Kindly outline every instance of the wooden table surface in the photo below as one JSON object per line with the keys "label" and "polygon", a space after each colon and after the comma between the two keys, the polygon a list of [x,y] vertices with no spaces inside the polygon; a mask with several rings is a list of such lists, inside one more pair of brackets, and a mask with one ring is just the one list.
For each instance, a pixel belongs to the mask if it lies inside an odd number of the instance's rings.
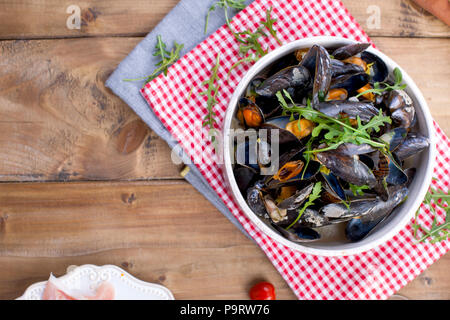
{"label": "wooden table surface", "polygon": [[[69,265],[95,264],[99,265],[110,264],[118,265],[144,281],[160,283],[168,287],[178,299],[246,299],[248,290],[252,283],[264,279],[274,283],[279,299],[295,299],[294,295],[261,250],[243,235],[191,186],[179,176],[180,167],[171,163],[169,149],[161,139],[144,125],[129,107],[104,86],[105,80],[133,48],[176,4],[178,0],[101,0],[97,1],[35,0],[0,0],[0,189],[0,299],[11,299],[19,296],[32,283],[47,279],[51,271],[58,276],[63,274]],[[407,70],[422,90],[434,117],[448,135],[450,131],[449,85],[450,73],[450,28],[407,0],[344,0],[345,5],[381,49]],[[450,299],[450,256],[446,255],[399,292],[408,298],[423,299]],[[81,30],[71,30],[66,27],[66,9],[71,3],[81,6]],[[374,28],[371,14],[380,9],[380,28]]]}

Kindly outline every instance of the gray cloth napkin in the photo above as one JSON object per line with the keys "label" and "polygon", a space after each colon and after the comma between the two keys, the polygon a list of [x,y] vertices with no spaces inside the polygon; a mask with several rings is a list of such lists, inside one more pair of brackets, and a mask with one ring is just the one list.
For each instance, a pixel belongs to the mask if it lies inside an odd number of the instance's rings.
{"label": "gray cloth napkin", "polygon": [[[133,50],[120,64],[106,82],[106,86],[110,89],[133,109],[138,116],[157,134],[168,143],[171,149],[175,148],[178,144],[154,113],[140,93],[144,81],[126,82],[122,79],[134,79],[147,76],[153,72],[158,59],[153,54],[157,37],[160,34],[170,50],[174,42],[185,44],[180,55],[184,55],[225,23],[224,11],[221,7],[210,13],[207,35],[204,32],[206,16],[209,8],[216,0],[181,0],[172,10]],[[203,177],[195,165],[191,163],[180,147],[176,147],[176,151],[179,158],[190,167],[190,171],[183,177],[201,193],[226,217],[249,238],[251,238],[239,222],[228,209]],[[237,12],[230,10],[229,15],[230,19]],[[254,0],[245,0],[247,5]]]}

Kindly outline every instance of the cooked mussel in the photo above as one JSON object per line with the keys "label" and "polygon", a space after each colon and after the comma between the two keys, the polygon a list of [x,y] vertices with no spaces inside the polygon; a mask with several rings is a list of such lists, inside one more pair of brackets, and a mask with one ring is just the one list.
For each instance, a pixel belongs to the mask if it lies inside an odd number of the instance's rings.
{"label": "cooked mussel", "polygon": [[377,210],[372,210],[370,213],[354,219],[350,220],[346,228],[345,232],[346,236],[349,240],[353,242],[362,240],[394,210],[394,208],[398,206],[407,196],[409,190],[405,187],[390,192],[391,196],[388,201],[384,202],[379,202],[375,205]]}
{"label": "cooked mussel", "polygon": [[379,82],[383,82],[387,80],[389,73],[388,69],[386,65],[383,60],[376,55],[375,55],[370,52],[366,51],[361,53],[361,59],[366,63],[367,67],[366,71],[369,75],[372,83]]}
{"label": "cooked mussel", "polygon": [[400,161],[406,160],[408,158],[419,153],[428,147],[430,143],[427,137],[419,133],[413,132],[407,134],[406,138],[403,143],[398,146],[394,151],[394,153]]}
{"label": "cooked mussel", "polygon": [[313,105],[317,105],[319,102],[324,100],[327,94],[330,87],[331,81],[332,76],[330,71],[331,67],[331,60],[329,55],[325,48],[319,46],[316,53],[316,61],[314,78],[313,87]]}
{"label": "cooked mussel", "polygon": [[336,59],[331,59],[331,74],[332,78],[335,78],[339,76],[346,75],[361,73],[365,72],[364,68],[361,66],[356,64],[350,63],[346,63]]}
{"label": "cooked mussel", "polygon": [[340,154],[334,150],[330,150],[332,151],[328,151],[317,153],[317,160],[334,174],[344,180],[348,182],[358,186],[366,185],[373,187],[376,183],[376,179],[371,170],[363,162],[359,160],[358,156],[349,156]]}
{"label": "cooked mussel", "polygon": [[238,111],[237,116],[241,123],[246,126],[252,128],[258,128],[264,123],[265,119],[264,115],[261,109],[257,106],[255,102],[247,98],[241,98],[239,101],[239,107]]}
{"label": "cooked mussel", "polygon": [[248,189],[247,194],[246,200],[248,205],[253,212],[261,217],[268,217],[268,216],[265,204],[263,192],[264,184],[262,181],[257,181],[253,186]]}
{"label": "cooked mussel", "polygon": [[273,97],[278,92],[290,88],[300,87],[304,88],[308,87],[311,80],[311,75],[307,68],[299,65],[288,67],[278,72],[267,79],[258,87],[254,90],[258,95],[266,97]]}
{"label": "cooked mussel", "polygon": [[415,118],[415,110],[412,99],[409,96],[404,90],[392,90],[390,94],[386,96],[387,100],[386,104],[391,113],[391,117],[395,123],[400,127],[409,128],[413,125]]}
{"label": "cooked mussel", "polygon": [[370,121],[373,117],[379,114],[379,110],[376,109],[371,102],[366,102],[343,100],[338,100],[336,101],[327,101],[319,103],[315,108],[319,111],[325,114],[330,117],[337,118],[343,113],[347,115],[350,119],[355,119],[359,116],[362,122],[366,122]]}
{"label": "cooked mussel", "polygon": [[339,48],[333,51],[332,56],[336,59],[343,60],[349,58],[358,54],[362,52],[367,49],[370,45],[369,43],[357,43],[355,44],[350,44]]}

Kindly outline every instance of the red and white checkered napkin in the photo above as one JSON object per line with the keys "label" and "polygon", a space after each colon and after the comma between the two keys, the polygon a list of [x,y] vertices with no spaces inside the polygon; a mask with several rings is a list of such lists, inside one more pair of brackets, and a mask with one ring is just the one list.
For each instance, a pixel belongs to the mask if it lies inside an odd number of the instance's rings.
{"label": "red and white checkered napkin", "polygon": [[[223,119],[229,101],[239,81],[249,67],[242,65],[233,71],[227,82],[227,74],[232,65],[239,59],[238,46],[228,28],[224,26],[200,44],[170,68],[167,77],[161,76],[145,86],[142,90],[142,94],[152,107],[154,111],[171,133],[179,142],[214,190],[260,246],[300,299],[385,299],[405,285],[450,249],[450,242],[446,241],[436,244],[414,244],[412,228],[410,224],[391,240],[380,246],[362,254],[343,257],[326,257],[304,254],[277,243],[261,232],[241,211],[233,200],[225,185],[221,170],[216,163],[213,148],[209,141],[207,129],[200,126],[206,113],[206,97],[198,94],[205,89],[201,83],[209,78],[218,52],[221,56],[221,65],[219,71],[221,82],[218,98],[219,102],[214,108],[220,123]],[[265,15],[266,9],[273,5],[273,16],[279,20],[275,25],[284,44],[300,38],[323,35],[341,36],[360,41],[371,41],[340,1],[332,0],[256,0],[231,21],[235,30],[256,29]],[[436,124],[438,156],[434,177],[439,180],[435,184],[447,192],[449,183],[449,140]],[[432,214],[423,207],[418,219],[426,225],[431,226]],[[272,51],[279,45],[271,38],[265,43]]]}

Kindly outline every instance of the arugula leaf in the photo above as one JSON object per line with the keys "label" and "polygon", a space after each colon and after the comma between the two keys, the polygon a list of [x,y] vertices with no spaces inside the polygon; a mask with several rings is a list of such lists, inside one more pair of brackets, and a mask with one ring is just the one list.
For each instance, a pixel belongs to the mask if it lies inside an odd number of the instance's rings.
{"label": "arugula leaf", "polygon": [[184,46],[183,44],[179,44],[176,42],[174,42],[174,47],[170,52],[165,48],[167,48],[166,44],[162,40],[162,38],[159,34],[157,37],[157,42],[153,56],[162,58],[156,65],[158,68],[154,70],[152,74],[141,78],[133,79],[124,79],[123,81],[129,82],[134,81],[146,80],[144,85],[158,77],[163,72],[165,76],[167,76],[168,68],[177,61],[180,57],[180,53]]}
{"label": "arugula leaf", "polygon": [[209,126],[209,135],[214,146],[216,142],[215,136],[216,131],[214,125],[217,123],[215,118],[217,115],[213,108],[218,102],[217,97],[218,92],[219,88],[218,70],[220,63],[220,53],[218,53],[216,59],[215,65],[212,69],[210,79],[203,81],[202,85],[207,89],[199,94],[207,96],[207,113],[204,118],[203,123],[203,127]]}
{"label": "arugula leaf", "polygon": [[[296,113],[300,116],[315,123],[316,125],[312,132],[312,137],[318,137],[324,131],[326,131],[323,142],[327,144],[327,147],[322,149],[310,150],[305,151],[304,154],[322,152],[337,149],[342,143],[351,143],[359,145],[365,143],[377,148],[386,149],[386,143],[372,140],[370,134],[374,129],[377,133],[383,125],[387,123],[391,123],[390,117],[384,116],[381,109],[378,115],[373,117],[367,124],[363,125],[359,117],[357,119],[357,127],[355,128],[350,125],[347,119],[337,119],[328,116],[312,108],[310,100],[307,101],[307,106],[297,107],[287,91],[283,89],[283,92],[277,92],[276,95],[280,104],[285,112]],[[290,105],[287,103],[285,97],[290,101]]]}
{"label": "arugula leaf", "polygon": [[205,28],[204,32],[206,35],[209,22],[209,19],[211,12],[215,11],[217,7],[225,9],[224,10],[226,22],[226,23],[230,28],[230,21],[228,15],[228,10],[231,8],[237,10],[241,10],[245,8],[245,0],[219,0],[215,2],[217,3],[212,4],[208,11],[206,18]]}
{"label": "arugula leaf", "polygon": [[349,185],[350,189],[355,196],[360,195],[364,195],[364,190],[370,190],[370,187],[366,185],[359,186],[349,183]]}
{"label": "arugula leaf", "polygon": [[[434,215],[432,223],[431,228],[429,229],[422,225],[418,224],[417,220],[420,209],[416,211],[415,220],[412,226],[414,231],[414,236],[418,243],[426,243],[428,239],[429,243],[436,243],[450,238],[450,209],[449,202],[450,196],[441,189],[435,189],[430,186],[429,190],[425,196],[424,203]],[[445,219],[443,223],[439,224],[437,223],[438,213],[437,207],[441,209],[445,212]],[[423,232],[423,236],[419,238],[416,233],[420,230]]]}
{"label": "arugula leaf", "polygon": [[405,89],[407,85],[402,83],[403,76],[400,70],[401,69],[395,68],[393,72],[395,81],[393,85],[391,85],[386,82],[378,82],[374,83],[374,87],[373,89],[369,89],[356,95],[357,98],[368,93],[372,93],[375,94],[380,95],[387,91],[397,90],[401,90]]}
{"label": "arugula leaf", "polygon": [[279,39],[277,35],[277,31],[274,28],[274,24],[277,20],[276,19],[272,19],[271,16],[273,8],[271,6],[270,9],[266,11],[266,18],[262,23],[273,37],[274,37],[279,44],[282,45],[282,43],[280,39]]}
{"label": "arugula leaf", "polygon": [[301,217],[302,215],[308,207],[313,205],[315,200],[319,199],[322,188],[322,183],[320,182],[315,183],[315,184],[311,193],[308,197],[308,200],[299,211],[298,217],[297,217],[293,223],[286,228],[286,230],[288,230],[296,224]]}
{"label": "arugula leaf", "polygon": [[[236,39],[240,43],[239,49],[239,53],[244,56],[244,57],[236,62],[230,69],[228,73],[228,77],[233,69],[243,63],[251,62],[255,62],[268,53],[268,50],[264,50],[260,42],[260,38],[265,37],[273,36],[279,44],[282,44],[281,40],[277,37],[277,32],[274,27],[274,23],[278,20],[271,17],[273,7],[266,10],[266,19],[261,22],[262,26],[259,27],[253,32],[249,30],[246,30],[242,32],[235,32],[230,28]],[[269,35],[265,32],[266,28],[269,33]]]}

